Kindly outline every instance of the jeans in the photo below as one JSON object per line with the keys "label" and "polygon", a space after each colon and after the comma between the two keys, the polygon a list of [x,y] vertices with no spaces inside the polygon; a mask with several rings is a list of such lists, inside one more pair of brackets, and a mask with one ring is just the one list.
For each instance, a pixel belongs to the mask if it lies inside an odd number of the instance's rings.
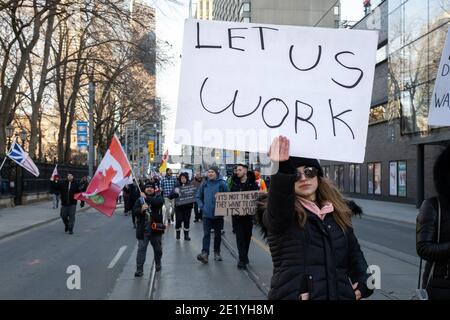
{"label": "jeans", "polygon": [[72,205],[68,206],[61,206],[61,208],[60,215],[62,219],[64,224],[68,227],[69,231],[73,231],[74,226],[75,222],[76,205]]}
{"label": "jeans", "polygon": [[239,261],[246,263],[249,263],[248,256],[249,248],[251,240],[252,235],[253,221],[253,216],[232,216],[233,221],[235,226],[236,236],[236,242],[238,250],[239,256]]}
{"label": "jeans", "polygon": [[170,220],[174,221],[174,207],[173,200],[172,200],[168,198],[164,198],[164,207],[165,207],[163,220],[164,222]]}
{"label": "jeans", "polygon": [[143,240],[138,240],[138,247],[136,259],[137,269],[138,271],[142,271],[146,260],[147,248],[150,241],[153,248],[154,252],[155,265],[161,264],[162,252],[162,234],[155,234],[153,233],[149,235],[145,234]]}
{"label": "jeans", "polygon": [[195,202],[194,205],[195,220],[201,220],[202,218],[202,212],[203,211],[199,210],[197,202]]}
{"label": "jeans", "polygon": [[209,254],[211,235],[211,229],[214,229],[214,252],[220,253],[221,237],[221,231],[224,225],[224,218],[222,217],[214,218],[214,219],[203,217],[203,229],[204,233],[202,253],[205,252]]}
{"label": "jeans", "polygon": [[59,194],[52,194],[51,197],[52,195],[53,209],[57,209],[59,205],[59,196],[60,198]]}

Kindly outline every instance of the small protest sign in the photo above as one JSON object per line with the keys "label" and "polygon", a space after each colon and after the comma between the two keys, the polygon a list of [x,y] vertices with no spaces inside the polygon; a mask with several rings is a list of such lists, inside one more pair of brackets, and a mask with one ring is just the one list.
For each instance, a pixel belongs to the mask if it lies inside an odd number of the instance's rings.
{"label": "small protest sign", "polygon": [[197,200],[195,199],[197,188],[193,185],[187,185],[185,186],[181,186],[176,188],[175,191],[179,193],[179,197],[175,199],[175,205],[177,206],[192,203],[193,203]]}
{"label": "small protest sign", "polygon": [[237,215],[241,216],[248,215],[254,215],[256,211],[257,204],[256,203],[259,193],[258,191],[246,191],[244,192],[235,192],[217,193],[216,197],[215,216],[226,216]]}

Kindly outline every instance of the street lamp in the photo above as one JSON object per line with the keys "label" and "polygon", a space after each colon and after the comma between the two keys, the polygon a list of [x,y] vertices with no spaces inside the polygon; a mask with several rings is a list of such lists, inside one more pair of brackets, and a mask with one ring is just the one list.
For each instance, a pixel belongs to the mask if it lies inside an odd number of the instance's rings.
{"label": "street lamp", "polygon": [[23,130],[21,131],[20,135],[22,142],[22,147],[26,146],[25,145],[25,141],[27,136],[27,133],[25,129],[21,129]]}
{"label": "street lamp", "polygon": [[14,128],[10,125],[9,124],[6,128],[6,131],[8,139],[8,152],[11,146],[11,139],[14,133]]}

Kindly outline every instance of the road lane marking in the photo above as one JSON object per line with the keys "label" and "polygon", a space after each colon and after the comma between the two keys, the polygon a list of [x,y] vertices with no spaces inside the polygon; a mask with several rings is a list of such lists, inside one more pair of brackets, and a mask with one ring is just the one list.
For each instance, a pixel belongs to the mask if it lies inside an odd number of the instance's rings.
{"label": "road lane marking", "polygon": [[252,237],[251,239],[260,247],[267,253],[270,255],[270,251],[268,246],[267,246],[262,242],[258,239],[253,236]]}
{"label": "road lane marking", "polygon": [[127,246],[122,246],[117,253],[111,262],[108,267],[108,269],[112,269],[118,261],[123,253],[124,253],[127,248]]}

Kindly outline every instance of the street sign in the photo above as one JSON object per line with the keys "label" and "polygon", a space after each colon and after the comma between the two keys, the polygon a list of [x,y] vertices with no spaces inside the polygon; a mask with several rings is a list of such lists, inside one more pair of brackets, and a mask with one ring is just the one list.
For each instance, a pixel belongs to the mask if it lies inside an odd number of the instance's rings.
{"label": "street sign", "polygon": [[86,121],[78,121],[76,122],[77,128],[77,147],[81,150],[86,150],[88,145],[88,122]]}

